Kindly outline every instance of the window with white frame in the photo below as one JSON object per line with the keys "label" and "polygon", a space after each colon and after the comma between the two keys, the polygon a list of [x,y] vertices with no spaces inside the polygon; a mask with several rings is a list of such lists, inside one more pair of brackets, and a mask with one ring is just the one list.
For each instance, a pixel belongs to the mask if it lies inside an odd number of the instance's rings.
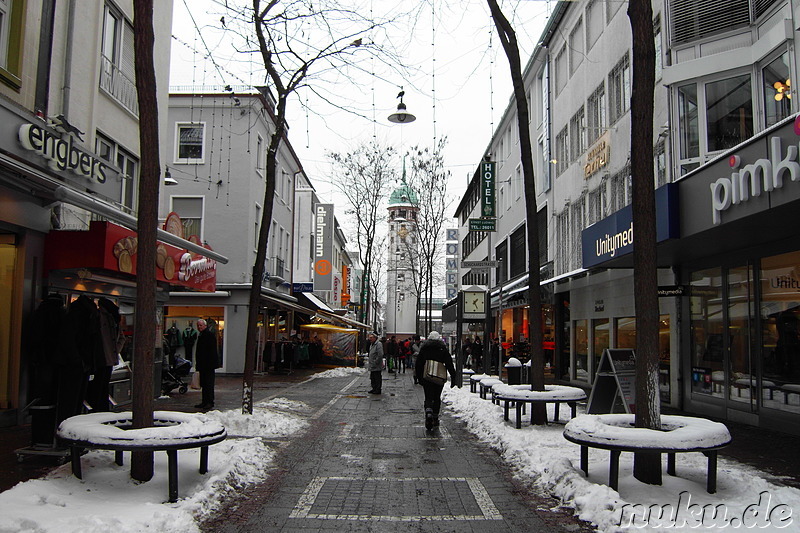
{"label": "window with white frame", "polygon": [[587,99],[587,125],[588,143],[591,144],[605,132],[606,126],[606,102],[605,85],[602,81],[600,84]]}
{"label": "window with white frame", "polygon": [[107,3],[104,10],[103,36],[102,40],[100,88],[132,113],[138,116],[138,98],[135,85],[133,26],[114,5]]}
{"label": "window with white frame", "polygon": [[586,129],[584,108],[582,105],[577,112],[572,117],[570,121],[570,131],[569,135],[570,141],[570,160],[571,162],[579,159],[586,149]]}
{"label": "window with white frame", "polygon": [[629,54],[626,52],[622,59],[618,62],[609,74],[608,79],[609,103],[609,123],[613,124],[626,113],[629,108],[631,92],[631,84],[629,58]]}
{"label": "window with white frame", "polygon": [[176,140],[175,163],[180,164],[203,164],[205,152],[204,150],[205,128],[205,122],[199,123],[176,123]]}
{"label": "window with white frame", "polygon": [[706,83],[705,87],[707,134],[706,139],[709,152],[725,150],[734,146],[752,136],[754,132],[753,121],[753,107],[751,77],[749,73]]}
{"label": "window with white frame", "polygon": [[563,46],[556,56],[555,63],[555,92],[557,97],[561,92],[566,84],[568,76],[568,71],[566,46]]}
{"label": "window with white frame", "polygon": [[6,68],[8,64],[8,54],[10,37],[10,20],[11,16],[12,0],[0,0],[0,67]]}
{"label": "window with white frame", "polygon": [[768,127],[789,116],[792,112],[791,99],[791,85],[790,56],[788,51],[784,51],[772,60],[767,61],[765,66],[761,70],[761,74],[765,123],[763,127]]}
{"label": "window with white frame", "polygon": [[188,239],[195,234],[203,243],[203,221],[204,197],[200,196],[171,196],[171,211],[177,213],[181,219],[184,231],[184,238]]}
{"label": "window with white frame", "polygon": [[586,30],[587,50],[591,50],[599,37],[602,33],[605,25],[603,6],[603,0],[590,0],[587,3],[585,19],[586,21]]}
{"label": "window with white frame", "polygon": [[261,214],[262,206],[255,202],[255,212],[254,235],[254,251],[258,251],[258,244],[260,231],[261,219]]}
{"label": "window with white frame", "polygon": [[567,168],[569,164],[569,138],[568,127],[566,124],[556,137],[556,172],[557,176],[562,174]]}
{"label": "window with white frame", "polygon": [[138,188],[138,178],[139,162],[137,158],[120,146],[110,138],[105,136],[97,131],[95,139],[95,152],[99,158],[105,161],[120,171],[116,179],[119,181],[119,195],[113,199],[131,211],[135,210],[136,193]]}
{"label": "window with white frame", "polygon": [[572,30],[569,37],[570,57],[570,74],[573,74],[582,63],[584,56],[584,36],[583,19],[579,18]]}

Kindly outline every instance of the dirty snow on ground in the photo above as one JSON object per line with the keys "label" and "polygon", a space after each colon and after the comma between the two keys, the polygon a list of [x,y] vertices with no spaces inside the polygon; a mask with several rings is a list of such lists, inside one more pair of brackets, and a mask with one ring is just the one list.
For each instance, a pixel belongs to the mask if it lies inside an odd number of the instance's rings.
{"label": "dirty snow on ground", "polygon": [[357,374],[361,374],[365,372],[365,369],[361,367],[339,367],[314,374],[309,379],[348,377]]}
{"label": "dirty snow on ground", "polygon": [[[715,531],[723,529],[800,532],[800,490],[781,485],[779,481],[762,472],[731,460],[720,459],[718,465],[717,494],[706,493],[707,458],[699,453],[680,453],[676,455],[677,477],[668,476],[665,468],[661,487],[639,483],[632,475],[632,453],[621,453],[618,492],[606,486],[608,479],[609,451],[589,449],[589,479],[580,470],[580,447],[565,440],[563,434],[568,409],[561,409],[562,423],[542,427],[530,426],[528,417],[520,430],[514,429],[513,413],[508,422],[503,422],[503,408],[465,389],[445,389],[444,399],[457,417],[464,421],[471,432],[500,452],[504,460],[516,469],[516,475],[545,493],[558,498],[564,505],[574,508],[577,516],[594,524],[601,532],[636,531]],[[554,414],[553,404],[548,404],[548,416],[551,421]],[[664,513],[660,519],[657,515],[662,508]]]}
{"label": "dirty snow on ground", "polygon": [[208,412],[206,416],[224,425],[232,438],[209,447],[209,471],[205,476],[198,473],[200,451],[196,449],[178,451],[179,475],[179,501],[173,504],[166,503],[168,491],[167,456],[163,451],[154,453],[154,478],[146,483],[135,483],[129,476],[129,454],[125,454],[125,466],[115,466],[113,452],[97,450],[89,452],[82,457],[83,481],[73,477],[69,463],[53,470],[47,477],[22,483],[0,494],[0,533],[73,533],[127,533],[149,531],[185,533],[199,531],[197,524],[227,499],[232,491],[240,490],[243,485],[263,479],[275,455],[262,440],[287,436],[304,428],[308,423],[288,410],[305,410],[305,404],[282,399],[255,404],[253,416],[243,415],[237,410]]}

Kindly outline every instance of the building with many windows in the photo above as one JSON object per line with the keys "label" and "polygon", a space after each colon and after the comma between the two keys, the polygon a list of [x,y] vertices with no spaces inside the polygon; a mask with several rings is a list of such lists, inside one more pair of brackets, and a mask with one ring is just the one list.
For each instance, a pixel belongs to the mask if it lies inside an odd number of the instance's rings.
{"label": "building with many windows", "polygon": [[[797,4],[786,1],[689,2],[682,0],[653,2],[656,59],[653,130],[660,297],[660,378],[662,403],[698,412],[786,430],[800,411],[800,377],[795,375],[800,350],[794,348],[796,310],[800,305],[794,278],[797,235],[788,213],[797,206],[792,185],[798,177],[793,74],[799,67],[793,44],[800,26]],[[604,348],[635,348],[636,326],[632,277],[632,248],[630,144],[631,33],[623,2],[558,2],[524,73],[530,111],[540,232],[544,341],[553,379],[591,387]],[[512,346],[527,340],[527,265],[525,217],[516,183],[521,181],[515,107],[512,99],[484,155],[497,162],[497,232],[470,232],[467,222],[478,204],[478,173],[458,208],[463,260],[500,260],[499,267],[486,277],[461,269],[461,286],[482,285],[489,291],[494,321],[489,330]]]}

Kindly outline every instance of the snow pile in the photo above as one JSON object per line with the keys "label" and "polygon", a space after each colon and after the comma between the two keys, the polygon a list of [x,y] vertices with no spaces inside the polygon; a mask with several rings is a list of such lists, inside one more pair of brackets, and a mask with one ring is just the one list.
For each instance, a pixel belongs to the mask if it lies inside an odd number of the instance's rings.
{"label": "snow pile", "polygon": [[[456,416],[465,422],[471,432],[500,452],[504,460],[514,468],[519,478],[574,509],[577,516],[594,524],[600,532],[661,531],[715,530],[724,526],[720,517],[704,516],[702,525],[692,522],[694,516],[702,515],[702,507],[710,504],[724,510],[729,521],[743,517],[746,509],[759,509],[759,516],[750,518],[754,524],[774,509],[771,520],[778,521],[781,510],[800,512],[800,490],[779,485],[763,473],[734,461],[719,459],[717,491],[713,496],[705,491],[707,458],[699,453],[677,454],[677,478],[663,474],[663,486],[651,486],[639,482],[632,477],[633,453],[623,453],[620,457],[619,492],[607,487],[609,451],[589,449],[589,479],[585,478],[579,469],[580,447],[570,443],[563,438],[564,425],[532,426],[525,425],[519,430],[503,420],[502,408],[465,389],[445,389],[444,398]],[[677,510],[676,523],[663,523],[651,515],[648,522],[634,521],[635,528],[621,526],[626,525],[632,510],[646,511],[649,505],[664,506],[670,505]],[[794,516],[793,521],[780,531],[800,531],[800,516]],[[552,418],[554,406],[548,403],[548,417]],[[774,522],[763,527],[776,529],[781,525]]]}
{"label": "snow pile", "polygon": [[361,374],[365,372],[365,369],[360,367],[338,367],[312,375],[309,379],[330,378],[344,377],[348,377],[357,374]]}
{"label": "snow pile", "polygon": [[0,532],[117,533],[130,533],[143,531],[176,532],[200,532],[197,523],[206,517],[234,492],[247,484],[263,480],[274,459],[274,454],[261,439],[287,436],[305,427],[307,423],[296,415],[278,411],[283,408],[303,409],[305,404],[278,399],[256,405],[252,417],[236,411],[212,411],[204,415],[225,426],[229,434],[247,438],[230,438],[209,447],[209,471],[205,476],[198,473],[200,449],[178,451],[179,475],[179,501],[173,504],[165,503],[168,496],[167,454],[163,452],[154,453],[154,477],[146,483],[138,483],[131,480],[129,454],[125,454],[125,466],[115,466],[113,451],[91,451],[82,457],[83,481],[73,477],[69,463],[54,469],[47,477],[22,483],[0,494]]}

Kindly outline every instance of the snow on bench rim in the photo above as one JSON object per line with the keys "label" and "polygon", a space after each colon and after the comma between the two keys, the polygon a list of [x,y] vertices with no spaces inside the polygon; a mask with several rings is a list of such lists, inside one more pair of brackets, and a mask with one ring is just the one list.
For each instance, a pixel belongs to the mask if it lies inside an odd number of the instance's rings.
{"label": "snow on bench rim", "polygon": [[109,445],[119,446],[124,445],[136,446],[139,442],[143,448],[181,445],[190,442],[198,443],[226,437],[226,430],[220,422],[202,414],[167,411],[157,411],[153,413],[154,426],[136,429],[123,429],[130,426],[132,419],[132,412],[105,412],[77,415],[64,420],[58,428],[58,436],[64,439],[100,446]]}
{"label": "snow on bench rim", "polygon": [[562,401],[577,401],[586,399],[586,394],[584,390],[578,387],[558,385],[545,385],[545,391],[534,391],[530,390],[530,385],[496,385],[493,389],[494,393],[502,399],[521,400]]}
{"label": "snow on bench rim", "polygon": [[724,424],[702,418],[673,415],[661,415],[662,431],[635,427],[635,414],[602,414],[600,415],[581,415],[569,421],[564,428],[564,436],[581,442],[620,447],[685,450],[698,449],[708,449],[727,445],[731,440],[731,435]]}
{"label": "snow on bench rim", "polygon": [[481,374],[474,374],[470,376],[470,380],[478,382],[484,379],[490,378],[495,379],[499,379],[499,375]]}
{"label": "snow on bench rim", "polygon": [[481,386],[486,387],[493,387],[500,384],[504,384],[501,379],[495,378],[485,378],[480,380],[480,382]]}

